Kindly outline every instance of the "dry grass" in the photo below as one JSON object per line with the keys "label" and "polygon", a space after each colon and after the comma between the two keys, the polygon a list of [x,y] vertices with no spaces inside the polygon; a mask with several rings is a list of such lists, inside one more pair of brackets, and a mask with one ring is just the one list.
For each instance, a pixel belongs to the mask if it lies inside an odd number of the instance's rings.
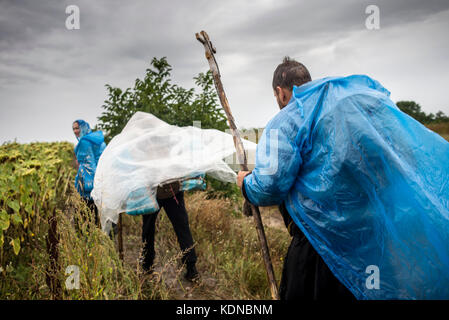
{"label": "dry grass", "polygon": [[[10,243],[6,245],[7,252],[0,247],[0,257],[5,260],[0,269],[0,299],[120,299],[271,299],[256,231],[252,219],[241,215],[242,197],[238,192],[229,192],[233,197],[209,199],[210,192],[200,192],[186,193],[185,200],[198,259],[197,265],[202,279],[195,285],[183,279],[183,267],[180,263],[181,254],[175,233],[167,216],[161,211],[157,223],[155,273],[150,276],[142,274],[138,263],[142,248],[141,235],[142,218],[123,215],[124,261],[119,258],[116,241],[112,240],[93,223],[92,214],[73,186],[75,171],[70,165],[73,156],[71,146],[64,146],[65,152],[63,170],[54,175],[55,183],[49,190],[54,193],[52,198],[45,192],[38,200],[46,205],[36,209],[32,232],[21,240],[20,255],[13,254]],[[270,210],[261,210],[266,224],[266,232],[277,280],[279,281],[283,258],[287,250],[289,236]],[[69,276],[65,272],[70,265],[79,268],[80,281],[78,289],[69,290],[65,284]],[[58,240],[47,241],[49,232],[49,218],[56,214]],[[59,249],[51,252],[57,258],[57,267],[51,268],[48,243],[53,243]],[[59,282],[61,290],[51,290],[50,285]],[[3,240],[10,242],[10,237]]]}
{"label": "dry grass", "polygon": [[115,243],[95,225],[90,211],[75,192],[67,200],[67,204],[65,214],[61,213],[59,221],[60,251],[61,280],[65,289],[65,270],[69,265],[74,265],[80,268],[80,288],[76,290],[63,290],[63,299],[137,299],[142,298],[142,284],[137,274],[128,266],[123,264],[119,258]]}
{"label": "dry grass", "polygon": [[[173,228],[168,218],[163,211],[159,213],[157,224],[155,273],[150,276],[142,274],[138,262],[142,247],[141,236],[142,217],[123,215],[124,247],[125,258],[123,263],[119,258],[116,243],[95,226],[91,213],[71,184],[67,196],[57,210],[59,241],[59,270],[56,275],[61,284],[61,299],[101,299],[271,299],[267,279],[256,232],[252,218],[242,216],[241,212],[242,198],[237,203],[227,199],[208,199],[205,192],[186,193],[185,200],[198,259],[197,265],[201,278],[198,283],[193,284],[183,279],[184,268],[180,263],[181,254]],[[20,259],[10,269],[0,274],[1,299],[51,299],[51,293],[46,281],[49,262],[45,240],[46,233],[41,233],[37,238],[24,252]],[[263,220],[277,281],[279,282],[282,268],[282,261],[287,249],[290,239],[285,229],[279,221],[279,213],[272,209],[262,209]],[[67,266],[77,266],[80,271],[80,284],[79,289],[68,290],[65,283],[68,277],[65,273]]]}
{"label": "dry grass", "polygon": [[[156,247],[156,275],[151,281],[159,283],[158,293],[147,291],[143,292],[146,298],[181,299],[267,299],[271,297],[267,283],[267,279],[255,228],[252,218],[243,217],[240,212],[240,204],[232,202],[226,199],[207,199],[205,193],[197,192],[186,195],[185,200],[198,259],[197,266],[201,276],[199,283],[193,285],[182,278],[183,271],[180,262],[180,250],[170,222],[164,212],[160,213],[157,222]],[[271,222],[273,213],[263,209],[267,236],[277,280],[279,281],[282,267],[282,261],[287,249],[289,237],[284,228],[279,229],[276,223]],[[128,216],[124,216],[124,229],[126,233],[125,244],[125,262],[138,270],[137,261],[141,248],[140,236],[141,218]]]}
{"label": "dry grass", "polygon": [[440,134],[444,134],[449,135],[449,122],[441,122],[443,123],[428,124],[425,126],[432,130]]}
{"label": "dry grass", "polygon": [[427,123],[426,127],[439,134],[444,138],[449,141],[449,122],[442,122],[444,123],[428,124]]}

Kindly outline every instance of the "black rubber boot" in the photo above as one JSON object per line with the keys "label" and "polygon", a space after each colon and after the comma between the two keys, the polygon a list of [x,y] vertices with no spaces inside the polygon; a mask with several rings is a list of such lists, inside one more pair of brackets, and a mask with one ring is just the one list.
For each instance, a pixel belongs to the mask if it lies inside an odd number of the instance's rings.
{"label": "black rubber boot", "polygon": [[151,275],[154,271],[153,261],[151,260],[149,261],[142,257],[139,259],[139,263],[144,274],[149,275]]}
{"label": "black rubber boot", "polygon": [[184,276],[186,280],[193,282],[197,281],[199,278],[199,274],[196,268],[195,264],[188,264],[187,267],[187,271]]}

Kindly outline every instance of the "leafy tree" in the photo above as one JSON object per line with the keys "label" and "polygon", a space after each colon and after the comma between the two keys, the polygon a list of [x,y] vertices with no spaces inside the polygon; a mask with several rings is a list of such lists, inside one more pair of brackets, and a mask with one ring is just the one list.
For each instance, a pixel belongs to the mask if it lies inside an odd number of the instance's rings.
{"label": "leafy tree", "polygon": [[413,101],[398,101],[397,104],[398,108],[402,111],[406,113],[418,121],[422,123],[424,123],[428,121],[428,117],[425,113],[425,112],[421,111],[421,106],[415,102]]}
{"label": "leafy tree", "polygon": [[144,78],[135,80],[134,88],[124,90],[105,84],[108,91],[108,98],[103,104],[104,111],[98,119],[99,121],[98,127],[106,132],[106,142],[110,141],[114,136],[120,133],[133,114],[138,111],[147,112],[170,124],[180,126],[187,126],[192,125],[194,121],[201,121],[201,128],[213,128],[223,131],[227,128],[226,116],[218,104],[217,95],[214,88],[212,74],[209,72],[200,74],[194,78],[196,84],[201,90],[197,94],[193,88],[187,89],[171,83],[170,74],[172,69],[165,57],[160,59],[152,58],[151,67],[147,69]]}
{"label": "leafy tree", "polygon": [[[120,133],[135,112],[140,111],[149,113],[170,124],[178,126],[192,126],[194,121],[201,121],[201,127],[205,129],[213,128],[223,131],[228,128],[226,117],[218,103],[218,99],[215,89],[211,72],[199,73],[194,79],[196,84],[201,90],[197,94],[193,88],[187,89],[171,83],[170,74],[172,69],[165,57],[159,59],[153,57],[150,68],[146,70],[144,78],[135,80],[134,87],[123,90],[107,84],[108,97],[103,106],[104,111],[99,118],[98,129],[105,131],[105,139],[107,143],[115,136]],[[221,182],[207,177],[206,179],[211,188],[208,192],[209,196],[217,196],[236,197],[240,190],[234,185]]]}
{"label": "leafy tree", "polygon": [[435,116],[435,118],[434,122],[437,123],[445,122],[449,122],[449,117],[445,115],[442,111],[438,111]]}
{"label": "leafy tree", "polygon": [[116,135],[120,133],[128,121],[137,110],[135,104],[133,94],[129,88],[123,91],[119,88],[115,88],[106,83],[106,87],[108,91],[108,100],[105,101],[103,107],[105,110],[99,118],[98,117],[99,122],[96,127],[96,129],[102,129],[105,133],[105,140],[107,143]]}

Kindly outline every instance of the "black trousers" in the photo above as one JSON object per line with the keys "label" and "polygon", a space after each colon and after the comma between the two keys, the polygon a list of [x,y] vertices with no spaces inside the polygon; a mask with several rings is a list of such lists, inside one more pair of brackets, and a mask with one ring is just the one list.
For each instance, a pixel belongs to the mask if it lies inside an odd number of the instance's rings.
{"label": "black trousers", "polygon": [[90,199],[91,200],[87,200],[87,204],[90,209],[94,215],[94,219],[95,225],[99,226],[99,220],[98,209],[96,205],[95,204],[94,200]]}
{"label": "black trousers", "polygon": [[[166,199],[158,199],[159,206],[164,209],[173,227],[181,249],[183,251],[182,262],[191,265],[196,263],[197,259],[196,253],[194,248],[190,248],[193,246],[193,240],[188,221],[188,217],[184,201],[184,192],[179,192],[173,197]],[[146,270],[150,269],[154,262],[155,254],[154,242],[155,240],[155,224],[159,211],[155,213],[143,215],[142,234],[142,240],[144,244],[143,257],[143,269]]]}
{"label": "black trousers", "polygon": [[[95,204],[94,200],[90,199],[82,198],[83,200],[94,215],[94,222],[97,227],[101,228],[100,222],[99,219],[99,214],[97,206]],[[113,234],[117,234],[118,232],[117,224],[113,223],[112,224],[112,229],[109,233],[109,237],[112,241],[113,235]],[[81,222],[76,219],[76,223],[75,225],[77,229],[78,230],[79,230],[79,226],[78,225],[83,222],[81,220]],[[87,215],[83,215],[83,219],[87,219]]]}
{"label": "black trousers", "polygon": [[[99,226],[99,220],[98,209],[92,199],[82,198],[82,199],[86,204],[93,214],[94,218],[95,225]],[[88,218],[83,212],[82,217],[85,221]],[[78,221],[78,219],[75,220],[75,221],[77,225],[82,223],[84,221]]]}
{"label": "black trousers", "polygon": [[334,275],[323,260],[310,243],[306,237],[293,221],[286,209],[284,203],[279,208],[289,231],[293,238],[289,247],[284,263],[280,287],[280,296],[281,300],[356,300],[353,295]]}

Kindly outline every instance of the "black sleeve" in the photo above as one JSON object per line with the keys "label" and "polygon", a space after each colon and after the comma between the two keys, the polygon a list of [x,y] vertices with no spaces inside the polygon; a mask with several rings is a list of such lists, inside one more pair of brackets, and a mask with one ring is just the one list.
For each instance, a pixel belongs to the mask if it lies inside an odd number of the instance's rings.
{"label": "black sleeve", "polygon": [[251,203],[247,196],[245,188],[245,184],[243,182],[242,186],[241,191],[242,189],[242,193],[247,202]]}
{"label": "black sleeve", "polygon": [[283,202],[278,207],[284,221],[284,223],[288,231],[291,236],[299,235],[300,236],[304,236],[302,232],[292,219],[286,208],[285,202]]}

